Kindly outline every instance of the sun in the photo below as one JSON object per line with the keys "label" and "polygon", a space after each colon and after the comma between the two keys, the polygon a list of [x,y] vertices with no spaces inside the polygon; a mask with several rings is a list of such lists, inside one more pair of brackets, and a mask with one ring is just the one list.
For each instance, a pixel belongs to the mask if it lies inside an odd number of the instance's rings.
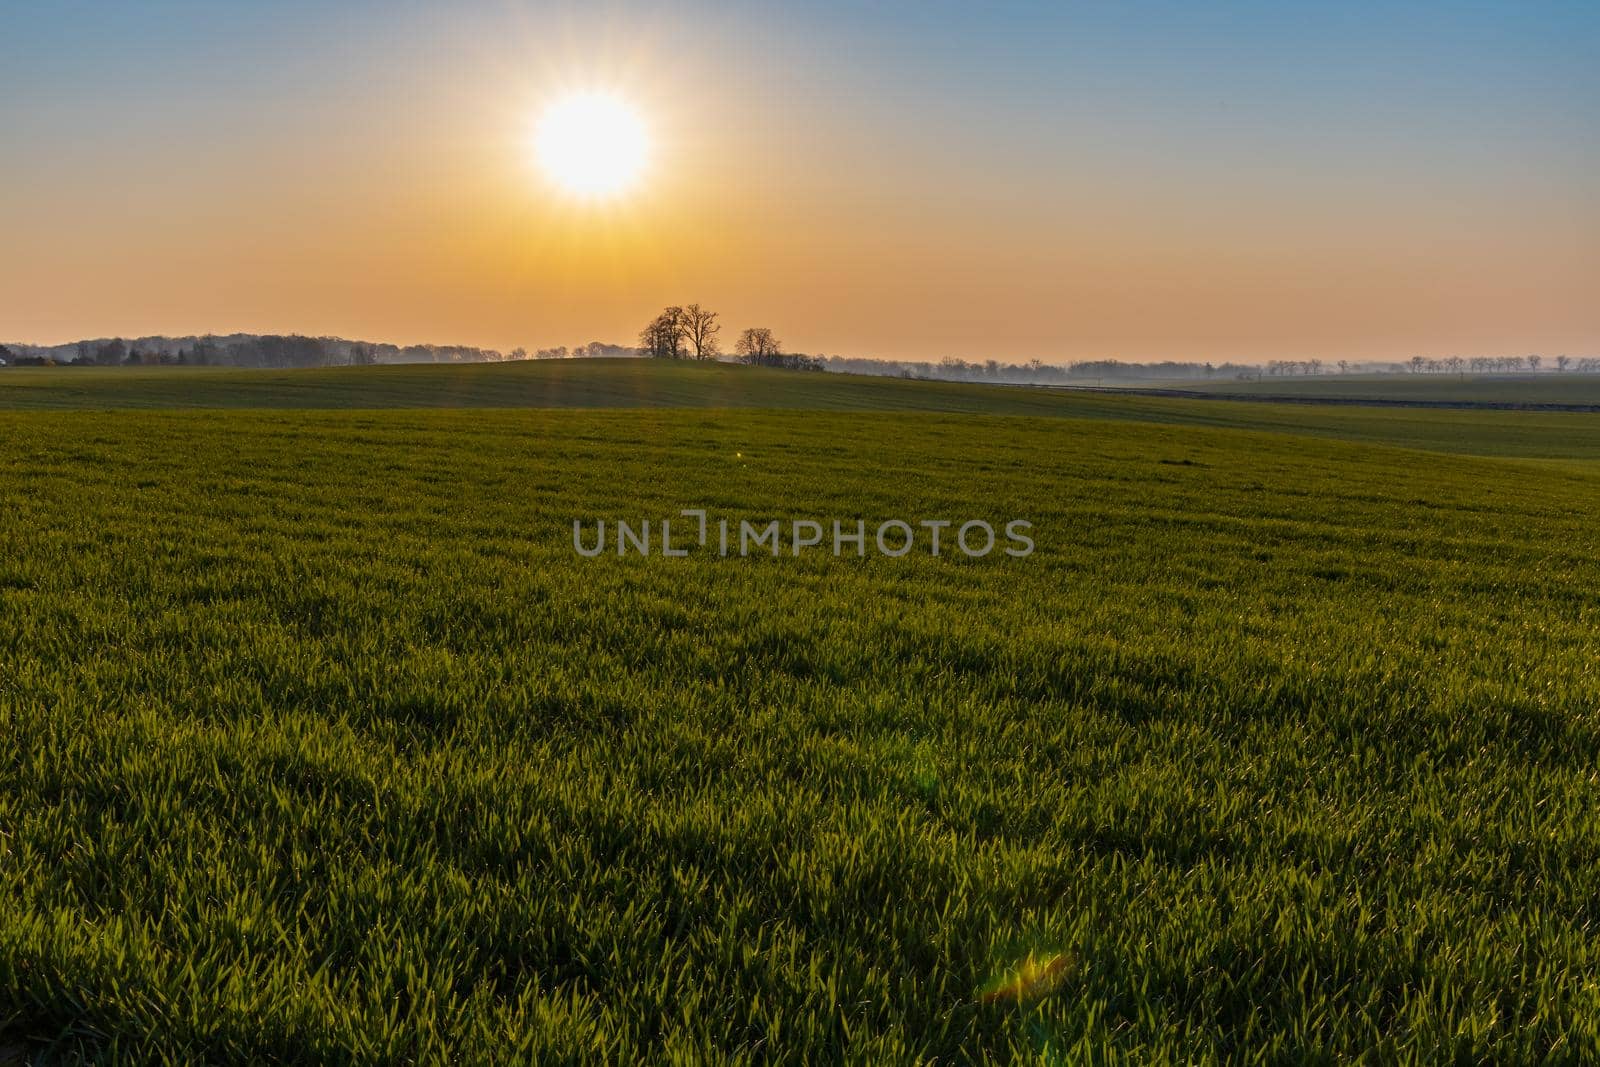
{"label": "sun", "polygon": [[634,188],[648,163],[650,144],[646,127],[638,112],[622,97],[602,91],[576,91],[553,100],[541,114],[535,128],[533,146],[538,166],[553,183],[573,195],[591,198],[613,197]]}

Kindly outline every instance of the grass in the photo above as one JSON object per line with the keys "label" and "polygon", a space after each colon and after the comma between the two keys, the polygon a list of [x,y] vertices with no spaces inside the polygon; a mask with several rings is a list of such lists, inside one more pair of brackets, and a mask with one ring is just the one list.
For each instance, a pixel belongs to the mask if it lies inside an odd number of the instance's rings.
{"label": "grass", "polygon": [[1548,405],[1600,407],[1600,374],[1574,372],[1525,374],[1490,374],[1404,373],[1373,375],[1329,373],[1312,376],[1272,376],[1242,381],[1228,375],[1199,380],[1188,379],[1157,383],[1157,388],[1247,396],[1293,397],[1314,400],[1382,401],[1441,404]]}
{"label": "grass", "polygon": [[[0,412],[0,1018],[0,1045],[52,1062],[1271,1063],[1593,1062],[1600,1054],[1600,779],[1599,487],[1586,460],[1551,465],[1149,419],[701,408]],[[577,558],[570,544],[573,518],[657,518],[697,504],[734,518],[1030,518],[1039,548],[1030,558]],[[1366,424],[1407,442],[1434,432],[1384,413]]]}
{"label": "grass", "polygon": [[637,360],[565,360],[508,364],[424,365],[272,371],[199,368],[15,369],[0,373],[0,410],[271,409],[519,408],[710,408],[855,412],[919,412],[1083,418],[1257,430],[1395,445],[1425,450],[1544,459],[1600,459],[1600,420],[1587,413],[1411,409],[1259,403],[1228,403],[1100,392],[991,386],[785,371],[718,364]]}

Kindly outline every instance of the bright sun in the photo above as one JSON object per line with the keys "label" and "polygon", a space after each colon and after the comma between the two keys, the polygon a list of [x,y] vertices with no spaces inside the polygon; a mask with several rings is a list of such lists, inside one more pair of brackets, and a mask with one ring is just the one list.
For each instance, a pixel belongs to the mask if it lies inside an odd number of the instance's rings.
{"label": "bright sun", "polygon": [[647,162],[650,141],[641,118],[628,102],[612,94],[596,91],[573,92],[551,102],[539,119],[535,132],[534,146],[539,166],[554,183],[571,193],[587,197],[609,197],[625,192],[637,182]]}

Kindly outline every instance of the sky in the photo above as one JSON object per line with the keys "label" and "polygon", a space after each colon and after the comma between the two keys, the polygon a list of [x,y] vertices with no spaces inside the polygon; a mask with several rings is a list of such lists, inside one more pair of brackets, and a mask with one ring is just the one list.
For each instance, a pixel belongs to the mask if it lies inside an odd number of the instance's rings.
{"label": "sky", "polygon": [[[52,344],[85,337],[271,332],[504,348],[630,342],[660,306],[696,302],[719,310],[727,331],[767,325],[794,351],[907,359],[1330,360],[1528,354],[1600,355],[1600,3],[1132,2],[1126,3],[560,3],[375,0],[0,0],[0,339]],[[532,131],[550,101],[594,89],[629,100],[650,132],[651,162],[630,193],[590,202],[556,188],[535,162]]]}

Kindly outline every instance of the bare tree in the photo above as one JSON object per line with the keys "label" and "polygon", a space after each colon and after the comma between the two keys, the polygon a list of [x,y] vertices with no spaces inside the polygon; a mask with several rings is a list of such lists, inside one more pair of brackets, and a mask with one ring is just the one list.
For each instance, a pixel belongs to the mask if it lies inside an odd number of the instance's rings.
{"label": "bare tree", "polygon": [[769,328],[760,327],[744,329],[735,345],[736,354],[746,363],[758,364],[771,362],[781,355],[781,343]]}
{"label": "bare tree", "polygon": [[696,360],[714,359],[720,350],[717,337],[722,327],[717,323],[718,313],[701,308],[696,302],[683,309],[681,323],[685,339],[693,349]]}
{"label": "bare tree", "polygon": [[685,310],[677,306],[671,306],[665,309],[640,332],[640,348],[649,356],[659,358],[681,358],[684,354],[685,328],[684,324]]}
{"label": "bare tree", "polygon": [[1541,355],[1534,354],[1527,357],[1527,361],[1530,368],[1533,372],[1538,372],[1542,361]]}
{"label": "bare tree", "polygon": [[1565,372],[1571,362],[1569,357],[1565,355],[1558,355],[1555,359],[1556,367],[1559,372]]}

